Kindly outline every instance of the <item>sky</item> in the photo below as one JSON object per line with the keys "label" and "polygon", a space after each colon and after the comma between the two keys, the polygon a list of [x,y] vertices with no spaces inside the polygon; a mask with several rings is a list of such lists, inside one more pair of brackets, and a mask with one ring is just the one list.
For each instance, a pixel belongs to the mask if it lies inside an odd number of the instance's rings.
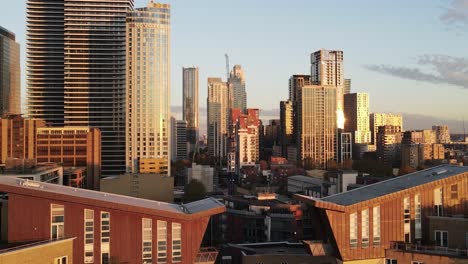
{"label": "sky", "polygon": [[[422,125],[427,126],[431,122],[451,122],[453,131],[461,132],[461,120],[468,118],[468,0],[402,0],[386,1],[364,0],[330,0],[326,1],[304,0],[279,1],[275,0],[243,0],[231,1],[209,0],[174,0],[163,2],[171,4],[171,99],[175,116],[180,117],[180,107],[182,103],[182,66],[198,66],[200,70],[199,106],[206,109],[207,77],[226,77],[225,53],[229,55],[231,68],[234,64],[241,64],[245,71],[248,107],[261,109],[261,119],[278,118],[279,102],[288,98],[288,78],[294,74],[310,74],[310,53],[322,48],[343,50],[345,78],[352,78],[352,92],[367,92],[370,96],[370,112],[395,112],[410,116],[408,120],[430,120]],[[2,4],[0,11],[0,25],[14,32],[22,47],[23,95],[25,99],[25,31],[26,27],[25,0],[0,0]],[[135,0],[135,7],[146,6],[147,0]],[[406,122],[405,128],[411,128],[411,122]]]}

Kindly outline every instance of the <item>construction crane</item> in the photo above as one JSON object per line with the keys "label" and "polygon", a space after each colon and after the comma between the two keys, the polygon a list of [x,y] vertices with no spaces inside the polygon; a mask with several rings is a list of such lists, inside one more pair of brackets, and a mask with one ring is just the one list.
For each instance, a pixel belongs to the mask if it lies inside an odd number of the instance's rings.
{"label": "construction crane", "polygon": [[228,54],[225,54],[226,66],[227,81],[229,78],[229,73],[230,69],[229,62],[229,58]]}

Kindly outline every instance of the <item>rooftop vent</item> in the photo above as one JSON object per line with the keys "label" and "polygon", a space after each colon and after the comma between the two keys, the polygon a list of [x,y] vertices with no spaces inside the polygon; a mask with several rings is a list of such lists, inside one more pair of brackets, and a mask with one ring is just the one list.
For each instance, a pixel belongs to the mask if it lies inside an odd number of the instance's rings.
{"label": "rooftop vent", "polygon": [[42,189],[45,187],[38,182],[30,181],[27,179],[25,180],[21,180],[17,183],[21,186],[28,187],[38,188]]}

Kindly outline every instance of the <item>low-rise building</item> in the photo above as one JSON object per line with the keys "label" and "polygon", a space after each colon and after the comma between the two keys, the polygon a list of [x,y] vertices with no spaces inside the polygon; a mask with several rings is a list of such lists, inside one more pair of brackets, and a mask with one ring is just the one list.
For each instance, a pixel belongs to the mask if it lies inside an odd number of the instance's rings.
{"label": "low-rise building", "polygon": [[58,165],[55,163],[37,163],[33,160],[11,159],[13,160],[7,160],[4,168],[0,172],[0,176],[6,176],[19,178],[27,180],[64,185],[64,180],[63,178],[64,174],[63,167]]}
{"label": "low-rise building", "polygon": [[[450,223],[452,216],[465,215],[468,210],[467,204],[468,194],[468,167],[443,165],[405,175],[320,199],[297,195],[296,198],[309,205],[308,211],[311,215],[312,222],[317,224],[317,228],[313,230],[313,239],[322,241],[337,250],[332,254],[345,263],[411,263],[439,263],[434,261],[438,255],[449,256],[452,262],[438,262],[442,263],[463,263],[468,261],[467,245],[460,242],[459,233],[461,228],[466,230],[466,224],[455,225]],[[405,249],[416,248],[422,249],[416,254],[412,254],[408,249],[404,255],[395,245],[403,245]],[[426,256],[435,256],[430,258],[419,258],[420,253]],[[458,252],[457,256],[451,255],[446,252]],[[424,251],[424,247],[434,249]],[[391,249],[396,249],[397,253]]]}
{"label": "low-rise building", "polygon": [[202,263],[198,257],[205,252],[200,247],[206,228],[211,216],[225,212],[225,208],[223,204],[212,198],[205,199],[183,205],[179,205],[113,194],[38,182],[33,182],[11,177],[0,177],[0,192],[7,194],[9,198],[1,204],[6,204],[7,210],[0,211],[7,214],[0,219],[7,219],[7,231],[7,243],[21,243],[27,241],[36,241],[53,240],[76,237],[73,244],[73,254],[70,258],[72,263],[178,263],[185,264]]}
{"label": "low-rise building", "polygon": [[174,201],[174,178],[164,175],[136,173],[133,174],[129,173],[120,176],[101,178],[101,191],[111,193],[158,201],[168,202],[170,203]]}

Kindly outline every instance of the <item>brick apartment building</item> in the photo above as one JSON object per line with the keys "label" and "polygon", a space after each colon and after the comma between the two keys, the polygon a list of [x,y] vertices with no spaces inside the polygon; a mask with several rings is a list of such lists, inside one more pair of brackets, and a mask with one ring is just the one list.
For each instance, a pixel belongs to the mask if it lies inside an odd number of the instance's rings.
{"label": "brick apartment building", "polygon": [[310,206],[309,210],[313,223],[321,228],[314,230],[313,240],[321,240],[325,244],[331,245],[333,251],[328,253],[334,255],[345,263],[386,263],[390,264],[407,263],[468,263],[468,167],[462,167],[447,165],[442,165],[391,179],[320,199],[299,195],[295,196]]}
{"label": "brick apartment building", "polygon": [[[73,242],[73,255],[66,257],[74,263],[199,263],[203,260],[207,263],[214,263],[213,252],[199,249],[210,217],[224,212],[225,208],[221,203],[211,198],[183,205],[178,205],[70,187],[31,181],[10,177],[0,177],[0,191],[3,197],[1,209],[2,215],[0,224],[4,241],[10,244],[39,241],[56,240],[67,238],[76,238]],[[211,258],[206,257],[211,254]]]}

